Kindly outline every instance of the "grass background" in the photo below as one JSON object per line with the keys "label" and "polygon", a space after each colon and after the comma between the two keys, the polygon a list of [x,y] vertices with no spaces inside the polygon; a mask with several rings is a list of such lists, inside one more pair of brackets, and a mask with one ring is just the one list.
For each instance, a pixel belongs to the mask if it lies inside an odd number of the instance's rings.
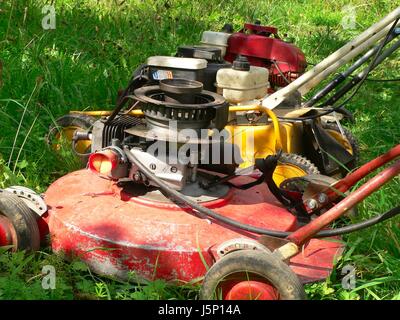
{"label": "grass background", "polygon": [[[78,164],[66,149],[61,160],[46,148],[44,137],[48,127],[55,119],[71,110],[96,109],[109,109],[113,107],[118,89],[125,86],[133,70],[150,55],[173,55],[178,45],[198,43],[203,30],[218,30],[227,22],[232,23],[237,31],[246,22],[258,19],[264,24],[277,26],[282,34],[287,33],[306,54],[309,62],[318,62],[395,8],[395,2],[390,0],[352,1],[308,1],[202,0],[125,0],[74,0],[45,1],[41,0],[0,0],[0,187],[16,184],[23,184],[41,192],[58,177],[75,168]],[[178,288],[159,281],[142,286],[120,283],[91,274],[83,263],[76,261],[66,265],[61,257],[51,254],[48,249],[33,255],[11,254],[0,248],[0,299],[191,299],[197,297],[197,288],[188,286]],[[380,225],[345,237],[348,246],[331,277],[322,283],[308,285],[306,289],[311,299],[400,299],[400,232],[399,219],[393,219]],[[400,141],[400,113],[399,82],[367,82],[347,107],[355,113],[356,123],[349,128],[361,142],[362,163],[378,155]],[[360,219],[369,217],[399,204],[400,182],[397,178],[360,205]],[[372,72],[371,78],[398,78],[400,73],[399,52]],[[47,264],[55,265],[57,272],[57,289],[44,291],[41,286],[41,267]],[[352,291],[341,288],[341,268],[349,263],[356,266],[357,286]],[[41,11],[43,4],[54,4],[56,9],[56,30],[42,30],[41,22],[44,15]],[[352,30],[342,28],[343,6],[352,4],[356,11],[356,28]]]}

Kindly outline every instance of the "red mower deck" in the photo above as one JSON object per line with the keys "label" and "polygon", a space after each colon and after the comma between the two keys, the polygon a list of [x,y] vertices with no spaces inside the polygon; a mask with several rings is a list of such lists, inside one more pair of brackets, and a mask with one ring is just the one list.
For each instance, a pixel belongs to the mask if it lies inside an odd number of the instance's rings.
{"label": "red mower deck", "polygon": [[[139,196],[125,192],[112,181],[104,179],[88,170],[80,170],[64,176],[51,185],[45,195],[45,200],[48,205],[48,214],[46,218],[49,224],[52,248],[57,252],[63,251],[68,255],[79,256],[96,272],[127,280],[129,270],[134,271],[136,276],[133,280],[144,278],[150,280],[157,279],[191,281],[205,275],[206,269],[203,260],[210,266],[218,259],[217,246],[228,240],[240,238],[258,239],[257,235],[223,226],[218,222],[202,218],[187,208],[181,208],[174,204],[143,200]],[[296,218],[285,209],[268,190],[267,185],[263,184],[245,191],[232,188],[224,198],[202,204],[221,214],[241,222],[263,228],[284,231],[293,231],[297,229]],[[336,258],[341,254],[344,245],[337,239],[312,239],[304,248],[303,252],[289,260],[291,268],[300,278],[303,283],[322,280],[329,276]],[[233,180],[237,184],[248,183],[252,178],[240,177]]]}

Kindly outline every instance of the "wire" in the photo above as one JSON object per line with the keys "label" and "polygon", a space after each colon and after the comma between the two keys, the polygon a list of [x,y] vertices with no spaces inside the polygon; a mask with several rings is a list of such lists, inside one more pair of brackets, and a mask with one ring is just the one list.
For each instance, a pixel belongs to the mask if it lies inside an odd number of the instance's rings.
{"label": "wire", "polygon": [[[379,79],[371,78],[367,78],[366,81],[377,82],[395,82],[400,81],[400,78],[386,79]],[[353,75],[352,79],[356,79],[358,77],[354,76]]]}
{"label": "wire", "polygon": [[[124,146],[124,150],[128,159],[132,164],[136,165],[143,174],[169,196],[171,200],[185,204],[193,209],[206,216],[208,216],[229,226],[253,233],[271,236],[281,238],[285,238],[293,232],[285,232],[261,228],[239,222],[230,218],[223,216],[212,210],[203,206],[181,194],[176,190],[170,188],[168,184],[156,176],[133,155],[127,146]],[[312,237],[316,238],[320,238],[336,236],[360,230],[375,224],[381,222],[398,214],[400,214],[400,205],[385,213],[359,223],[344,227],[328,230],[323,230]]]}
{"label": "wire", "polygon": [[368,81],[379,82],[396,82],[400,81],[400,78],[388,79],[378,79],[369,78],[365,79]]}
{"label": "wire", "polygon": [[391,34],[395,28],[400,18],[397,18],[394,22],[392,26],[386,35],[385,38],[380,44],[379,48],[376,53],[373,59],[369,65],[365,74],[358,84],[356,88],[352,94],[341,104],[326,111],[318,114],[304,117],[292,117],[294,118],[288,117],[289,118],[283,117],[277,117],[281,120],[290,121],[297,121],[312,120],[329,114],[333,112],[338,110],[346,105],[358,92],[362,84],[364,83],[378,58],[382,50]]}
{"label": "wire", "polygon": [[288,84],[290,84],[290,82],[283,73],[276,61],[277,60],[272,60],[272,64],[273,63],[275,67],[278,71],[281,76],[285,81]]}

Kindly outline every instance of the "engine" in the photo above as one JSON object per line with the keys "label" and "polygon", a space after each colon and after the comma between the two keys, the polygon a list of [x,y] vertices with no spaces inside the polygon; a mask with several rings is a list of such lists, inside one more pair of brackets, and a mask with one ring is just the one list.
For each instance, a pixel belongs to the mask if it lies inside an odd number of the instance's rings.
{"label": "engine", "polygon": [[[201,180],[211,180],[212,176],[206,177],[203,171],[199,176],[199,168],[212,172],[230,174],[234,172],[239,164],[243,162],[240,148],[234,143],[231,132],[224,129],[228,121],[236,121],[237,114],[229,114],[229,105],[253,104],[266,96],[270,87],[283,86],[303,72],[306,65],[304,56],[298,48],[279,39],[275,28],[246,24],[244,29],[236,33],[204,31],[200,45],[178,47],[176,57],[162,56],[154,56],[147,59],[146,63],[136,70],[128,86],[122,94],[122,99],[129,100],[128,110],[122,113],[122,104],[118,105],[111,116],[96,121],[91,130],[82,139],[91,134],[92,145],[88,166],[93,171],[114,180],[129,182],[150,187],[154,185],[130,159],[135,159],[172,188],[183,192],[192,187],[190,194],[198,192],[195,186],[204,185]],[[128,113],[134,109],[141,109],[144,117],[133,117]]]}
{"label": "engine", "polygon": [[[225,99],[220,95],[211,91],[203,90],[203,84],[195,80],[181,79],[163,79],[156,85],[149,85],[138,88],[134,91],[133,99],[138,102],[144,115],[142,120],[126,115],[120,115],[108,123],[106,119],[100,120],[95,123],[93,129],[93,138],[92,153],[89,159],[89,168],[93,171],[111,179],[132,182],[150,187],[152,184],[129,159],[128,152],[157,177],[161,179],[175,190],[183,190],[189,185],[208,178],[198,176],[199,167],[220,171],[224,167],[229,166],[234,169],[240,160],[240,155],[233,156],[225,163],[219,162],[226,152],[233,154],[236,150],[234,146],[225,142],[226,138],[222,130],[228,121],[228,105]],[[218,159],[214,156],[218,152]]]}

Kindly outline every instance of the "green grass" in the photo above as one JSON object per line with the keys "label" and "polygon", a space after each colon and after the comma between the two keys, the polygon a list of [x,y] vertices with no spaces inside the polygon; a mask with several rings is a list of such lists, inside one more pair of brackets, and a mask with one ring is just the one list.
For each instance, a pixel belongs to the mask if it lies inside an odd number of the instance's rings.
{"label": "green grass", "polygon": [[[52,181],[78,166],[67,149],[59,158],[45,146],[44,138],[48,127],[58,117],[74,109],[111,109],[115,102],[117,90],[125,86],[132,71],[149,55],[173,55],[178,45],[198,43],[202,30],[218,30],[228,21],[237,29],[245,22],[260,19],[263,23],[277,26],[282,34],[287,33],[306,54],[310,62],[316,63],[396,7],[391,0],[352,1],[357,13],[356,30],[343,30],[340,24],[343,15],[341,10],[347,1],[283,1],[227,0],[219,2],[212,0],[102,1],[88,0],[82,1],[56,0],[57,30],[45,31],[41,28],[41,5],[52,1],[28,0],[2,0],[0,4],[0,107],[0,187],[15,184],[24,184],[42,193]],[[21,253],[11,254],[3,250],[0,254],[0,299],[160,299],[191,299],[196,297],[196,288],[175,287],[159,281],[140,286],[117,282],[93,275],[80,262],[64,263],[62,258],[46,252],[26,256]],[[400,299],[400,233],[399,218],[345,237],[348,246],[334,273],[326,282],[306,286],[311,299]],[[362,163],[378,155],[400,141],[399,85],[395,82],[367,82],[347,107],[355,113],[356,123],[349,127],[361,143]],[[369,217],[399,204],[400,183],[398,178],[360,205],[360,219]],[[399,52],[372,73],[373,78],[398,78],[400,71]],[[56,265],[58,274],[56,291],[41,290],[41,268],[47,264]],[[357,271],[357,288],[350,291],[341,288],[340,271],[345,264],[353,264]]]}

